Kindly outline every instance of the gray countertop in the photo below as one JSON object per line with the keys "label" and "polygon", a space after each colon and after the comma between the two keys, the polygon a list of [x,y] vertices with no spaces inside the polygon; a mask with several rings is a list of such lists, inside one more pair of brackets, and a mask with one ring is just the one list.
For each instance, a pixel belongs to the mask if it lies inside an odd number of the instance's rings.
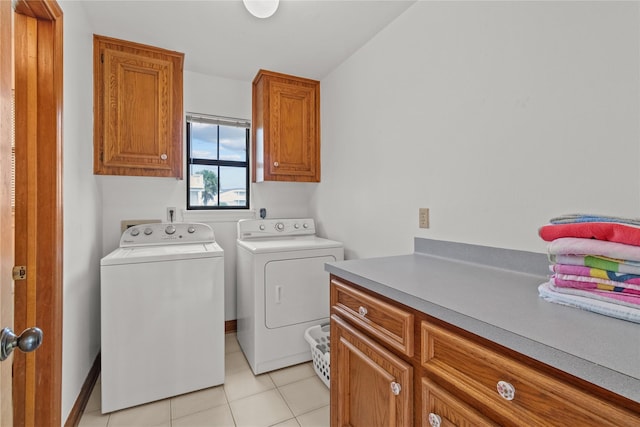
{"label": "gray countertop", "polygon": [[326,263],[326,271],[427,314],[590,382],[634,401],[640,402],[640,324],[634,323],[544,301],[538,297],[537,286],[547,281],[549,262],[544,254],[416,238],[414,254]]}

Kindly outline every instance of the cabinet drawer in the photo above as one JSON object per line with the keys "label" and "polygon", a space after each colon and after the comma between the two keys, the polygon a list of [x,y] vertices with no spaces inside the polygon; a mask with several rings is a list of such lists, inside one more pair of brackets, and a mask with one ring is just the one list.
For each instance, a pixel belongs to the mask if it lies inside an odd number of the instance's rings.
{"label": "cabinet drawer", "polygon": [[[638,417],[622,408],[602,400],[560,380],[534,370],[527,365],[430,323],[422,321],[421,330],[421,363],[428,377],[435,382],[448,385],[447,389],[456,388],[456,396],[477,408],[483,408],[483,412],[502,425],[553,426],[615,426],[638,425],[639,421]],[[497,390],[502,389],[502,396]]]}
{"label": "cabinet drawer", "polygon": [[432,382],[426,378],[422,378],[422,427],[447,427],[451,426],[464,427],[484,427],[486,426],[493,427],[497,425]]}
{"label": "cabinet drawer", "polygon": [[331,305],[333,310],[377,339],[406,355],[412,358],[414,351],[413,339],[414,331],[414,318],[413,314],[375,297],[364,293],[334,278],[331,282]]}

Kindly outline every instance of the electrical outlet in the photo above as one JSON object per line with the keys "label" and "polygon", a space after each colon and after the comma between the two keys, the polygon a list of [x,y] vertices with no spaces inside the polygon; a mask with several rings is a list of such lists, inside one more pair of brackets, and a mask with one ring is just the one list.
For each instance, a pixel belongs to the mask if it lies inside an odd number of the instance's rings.
{"label": "electrical outlet", "polygon": [[176,222],[177,218],[177,209],[174,207],[167,207],[166,210],[166,217],[167,221],[172,222]]}
{"label": "electrical outlet", "polygon": [[429,208],[419,208],[419,227],[422,228],[429,228]]}

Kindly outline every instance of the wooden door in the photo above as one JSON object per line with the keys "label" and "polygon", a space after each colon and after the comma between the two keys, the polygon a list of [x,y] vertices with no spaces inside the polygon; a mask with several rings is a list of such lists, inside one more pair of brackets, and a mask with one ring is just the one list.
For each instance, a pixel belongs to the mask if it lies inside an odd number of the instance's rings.
{"label": "wooden door", "polygon": [[407,363],[367,337],[334,314],[331,318],[331,350],[332,354],[331,367],[331,427],[351,426],[356,427],[385,426],[411,426],[413,421],[412,415],[413,401],[412,385],[413,379],[412,367]]}
{"label": "wooden door", "polygon": [[[15,205],[15,245],[6,255],[4,250],[7,214],[4,204],[4,190],[10,181],[3,163],[1,187],[3,191],[2,228],[2,284],[5,285],[5,266],[24,265],[27,270],[26,280],[15,282],[14,330],[18,333],[30,326],[39,326],[44,332],[43,344],[35,353],[13,352],[13,425],[61,425],[62,311],[62,186],[61,171],[62,123],[62,11],[54,0],[21,0],[16,3],[13,21],[15,116],[16,184]],[[0,54],[1,60],[11,56],[11,44],[2,42]],[[5,113],[7,100],[3,80],[2,99],[2,128],[6,123]],[[3,396],[2,421],[12,413]],[[3,19],[5,11],[10,2],[0,1]],[[4,19],[1,24],[3,37],[10,25],[4,26]],[[2,144],[4,150],[5,141],[3,129]],[[6,75],[3,68],[1,75]]]}
{"label": "wooden door", "polygon": [[[13,116],[11,104],[12,96],[12,66],[11,43],[11,3],[7,1],[0,1],[0,176],[0,320],[0,328],[13,327],[13,282],[11,278],[14,257],[13,238],[13,219],[11,189],[12,129]],[[11,393],[11,358],[0,364],[0,425],[12,426]]]}

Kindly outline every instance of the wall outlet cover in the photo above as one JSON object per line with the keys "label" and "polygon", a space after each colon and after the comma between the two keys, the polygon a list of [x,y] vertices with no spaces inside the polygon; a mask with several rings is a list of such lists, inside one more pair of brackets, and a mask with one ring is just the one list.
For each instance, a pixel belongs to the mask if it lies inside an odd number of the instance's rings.
{"label": "wall outlet cover", "polygon": [[429,228],[429,208],[419,208],[419,227],[422,228]]}

